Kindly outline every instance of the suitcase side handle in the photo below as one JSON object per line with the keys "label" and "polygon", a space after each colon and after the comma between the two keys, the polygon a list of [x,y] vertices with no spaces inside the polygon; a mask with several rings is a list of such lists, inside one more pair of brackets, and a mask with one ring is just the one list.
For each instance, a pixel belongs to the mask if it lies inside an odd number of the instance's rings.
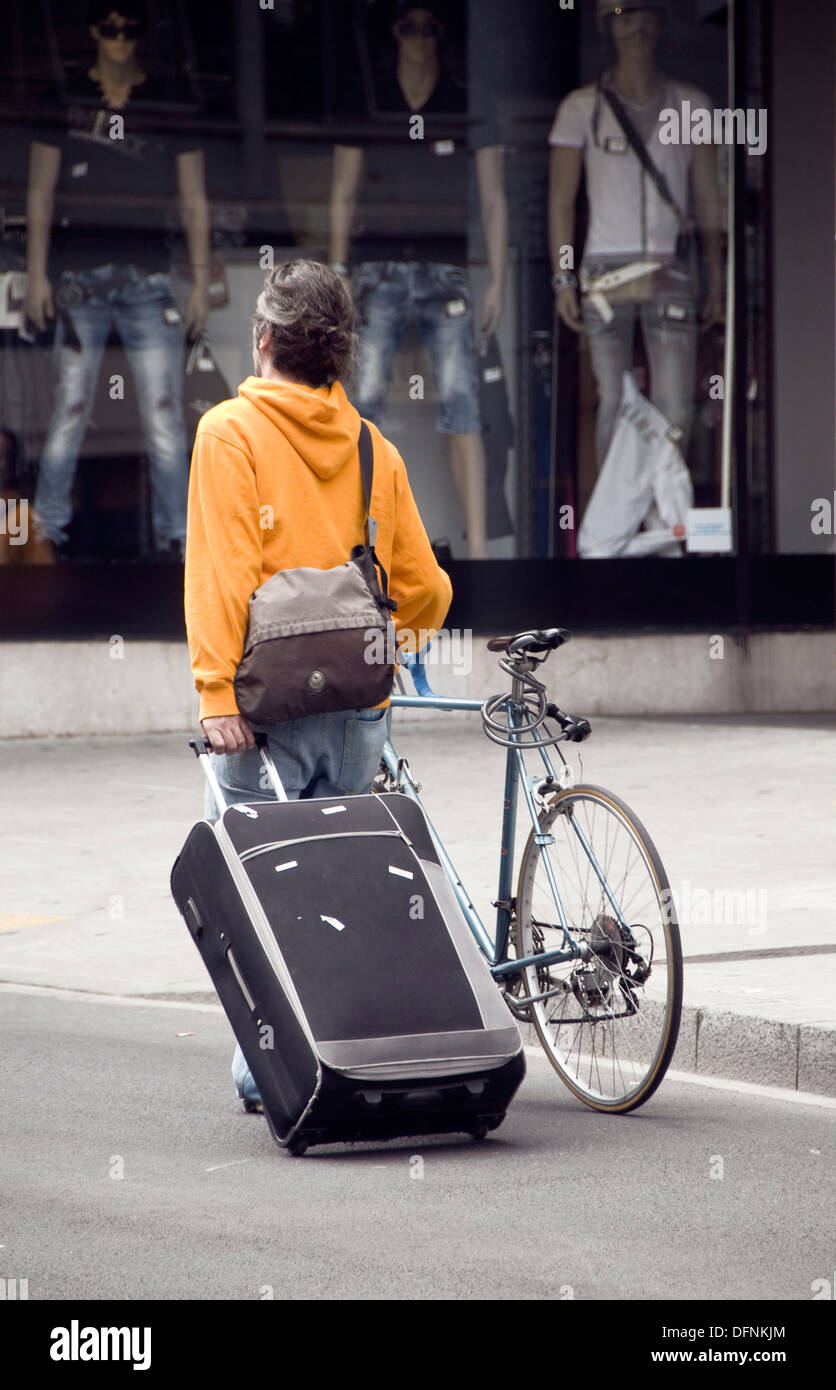
{"label": "suitcase side handle", "polygon": [[[208,755],[213,751],[211,743],[208,738],[190,740],[189,745],[200,762],[214,798],[219,815],[222,817],[228,806],[210,759]],[[288,801],[287,795],[269,749],[267,734],[260,732],[254,732],[254,738],[273,790],[278,801]]]}

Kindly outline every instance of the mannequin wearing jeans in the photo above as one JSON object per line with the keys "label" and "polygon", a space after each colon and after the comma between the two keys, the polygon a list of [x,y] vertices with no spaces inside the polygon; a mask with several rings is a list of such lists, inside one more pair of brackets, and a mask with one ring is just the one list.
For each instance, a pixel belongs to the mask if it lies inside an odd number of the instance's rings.
{"label": "mannequin wearing jeans", "polygon": [[[694,270],[677,262],[676,249],[682,222],[653,186],[597,83],[575,91],[561,103],[551,134],[549,229],[558,316],[575,332],[586,331],[599,400],[596,428],[596,462],[600,471],[611,439],[620,398],[623,372],[632,368],[634,327],[638,316],[650,367],[650,399],[682,433],[680,447],[686,453],[693,412],[698,325],[706,329],[723,318],[723,267],[720,235],[721,221],[714,149],[706,145],[668,147],[659,141],[659,112],[686,99],[708,106],[708,98],[696,88],[664,77],[655,55],[666,28],[666,4],[625,0],[620,4],[597,0],[599,28],[615,49],[615,63],[601,81],[615,90],[654,163],[665,175],[684,216],[691,201],[708,271],[708,293],[700,315]],[[591,220],[581,273],[589,279],[628,263],[646,260],[663,264],[659,279],[636,280],[635,298],[613,296],[614,317],[607,323],[592,304],[579,305],[578,278],[567,267],[567,253],[573,248],[577,196],[585,167]]]}
{"label": "mannequin wearing jeans", "polygon": [[[335,146],[331,198],[330,259],[337,272],[348,276],[350,249],[353,261],[353,288],[361,318],[357,405],[366,418],[380,422],[393,359],[411,316],[429,353],[439,399],[437,430],[447,437],[450,466],[465,521],[469,558],[488,558],[486,510],[486,465],[480,418],[476,328],[486,342],[497,330],[503,312],[507,258],[507,208],[503,180],[502,151],[493,120],[467,122],[467,93],[443,66],[438,49],[444,33],[439,6],[399,3],[392,33],[397,43],[396,65],[377,74],[376,102],[375,118],[397,142],[388,144],[387,193],[381,201],[375,162],[387,155],[375,130],[364,146],[343,144]],[[452,234],[439,225],[467,195],[468,159],[474,153],[491,278],[478,323],[467,270],[466,205]],[[364,180],[377,204],[371,226],[367,222],[352,251],[352,224]],[[419,210],[406,219],[401,203],[419,204]],[[455,172],[452,187],[439,183]]]}
{"label": "mannequin wearing jeans", "polygon": [[[181,398],[183,318],[172,299],[165,215],[166,199],[177,197],[194,279],[185,312],[185,328],[192,337],[202,330],[208,313],[209,223],[202,151],[196,149],[194,136],[176,136],[161,127],[160,106],[167,93],[146,70],[138,51],[148,18],[140,0],[93,0],[89,7],[96,56],[90,68],[74,75],[51,99],[64,105],[65,131],[54,144],[36,140],[31,145],[27,213],[27,319],[40,331],[57,315],[55,346],[58,380],[55,403],[40,464],[35,504],[38,533],[59,548],[65,543],[72,516],[73,483],[108,334],[116,327],[130,364],[150,467],[154,543],[160,558],[179,558],[185,536],[188,467]],[[62,195],[70,212],[52,227],[56,194]],[[140,200],[142,211],[124,212],[129,199]],[[51,240],[52,278],[47,274]]]}

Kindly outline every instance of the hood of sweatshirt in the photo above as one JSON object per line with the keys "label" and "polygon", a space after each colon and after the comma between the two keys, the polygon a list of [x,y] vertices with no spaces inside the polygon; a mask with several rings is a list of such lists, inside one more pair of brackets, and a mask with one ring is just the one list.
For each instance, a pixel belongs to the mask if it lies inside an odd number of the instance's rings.
{"label": "hood of sweatshirt", "polygon": [[322,479],[326,480],[334,476],[355,455],[360,429],[359,411],[349,402],[341,383],[314,388],[251,375],[239,387],[238,394],[255,406],[275,428],[279,430],[304,462]]}

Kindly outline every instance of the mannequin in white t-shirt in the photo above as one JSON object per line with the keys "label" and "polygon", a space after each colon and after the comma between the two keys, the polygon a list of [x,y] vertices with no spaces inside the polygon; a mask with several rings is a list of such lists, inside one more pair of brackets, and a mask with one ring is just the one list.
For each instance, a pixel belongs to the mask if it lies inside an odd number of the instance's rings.
{"label": "mannequin in white t-shirt", "polygon": [[[657,51],[667,23],[667,5],[637,0],[595,0],[600,32],[613,43],[616,59],[601,80],[571,92],[560,105],[550,135],[549,231],[557,314],[575,332],[586,330],[599,399],[596,427],[596,462],[600,471],[610,444],[621,394],[623,373],[632,368],[635,319],[639,314],[650,368],[650,399],[681,433],[680,446],[686,454],[693,413],[698,330],[723,320],[724,289],[720,210],[715,153],[712,145],[664,145],[659,138],[660,112],[690,99],[693,106],[710,107],[709,98],[696,87],[666,77],[657,63]],[[566,268],[566,247],[574,247],[576,208],[581,172],[585,172],[590,217],[580,278],[588,280],[624,265],[645,261],[663,265],[658,275],[639,278],[612,299],[613,318],[608,323],[592,302],[579,300],[578,277]],[[681,215],[664,199],[640,161],[602,91],[602,84],[612,86],[668,186]],[[707,268],[708,292],[700,313],[694,268],[677,259],[677,240],[691,209]]]}

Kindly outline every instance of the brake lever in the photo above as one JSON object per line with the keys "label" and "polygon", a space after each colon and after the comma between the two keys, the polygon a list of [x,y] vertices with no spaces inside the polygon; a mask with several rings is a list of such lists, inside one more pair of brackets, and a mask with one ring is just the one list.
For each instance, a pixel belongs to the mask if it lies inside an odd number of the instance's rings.
{"label": "brake lever", "polygon": [[571,742],[579,743],[585,740],[592,732],[590,723],[586,718],[564,714],[556,705],[550,703],[547,707],[547,715],[558,722],[567,740]]}

